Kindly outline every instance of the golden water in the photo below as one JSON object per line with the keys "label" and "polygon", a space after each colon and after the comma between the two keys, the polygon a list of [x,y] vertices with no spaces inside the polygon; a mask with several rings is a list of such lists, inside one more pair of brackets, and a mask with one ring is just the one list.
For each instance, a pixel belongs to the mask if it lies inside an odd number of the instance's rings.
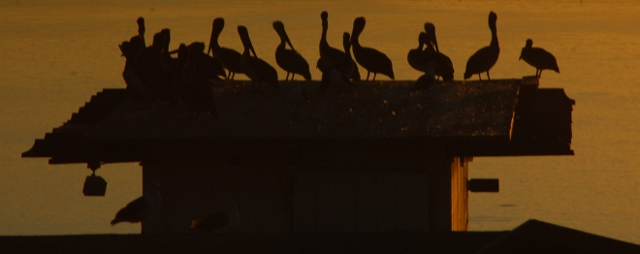
{"label": "golden water", "polygon": [[[318,46],[321,30],[320,12],[329,11],[328,44],[340,48],[342,32],[351,30],[354,17],[367,17],[367,25],[360,39],[361,44],[379,49],[392,59],[398,80],[414,80],[421,74],[410,68],[406,60],[407,51],[417,46],[417,38],[426,20],[436,24],[440,50],[450,56],[454,63],[456,79],[461,79],[466,60],[478,49],[489,44],[488,13],[492,10],[498,14],[498,33],[501,49],[500,59],[491,72],[493,78],[517,78],[534,74],[536,69],[517,59],[527,38],[556,55],[562,74],[544,71],[541,81],[541,87],[562,87],[576,103],[573,115],[573,147],[577,155],[556,157],[475,158],[470,169],[471,177],[500,178],[501,189],[499,194],[470,194],[470,230],[509,230],[531,218],[640,244],[640,176],[638,165],[640,87],[635,75],[640,57],[640,20],[637,16],[640,6],[634,1],[501,1],[497,0],[475,1],[214,1],[125,1],[113,3],[97,3],[87,0],[63,1],[0,1],[0,166],[0,235],[115,233],[139,233],[139,224],[119,224],[113,228],[108,224],[118,209],[141,194],[141,170],[137,164],[106,164],[96,172],[108,181],[107,196],[99,198],[83,197],[81,191],[84,177],[91,172],[82,164],[48,165],[46,159],[22,159],[20,153],[29,149],[34,141],[61,124],[96,92],[107,87],[124,88],[121,71],[125,65],[117,45],[137,33],[136,17],[145,16],[148,40],[163,27],[172,29],[172,48],[183,42],[203,41],[208,43],[212,19],[224,16],[227,25],[220,38],[220,45],[241,50],[241,44],[235,28],[239,25],[247,26],[258,55],[275,66],[274,53],[279,40],[271,25],[274,20],[282,20],[296,49],[313,65],[318,57]],[[312,70],[313,79],[319,79],[320,71]],[[278,68],[280,77],[286,74]]]}

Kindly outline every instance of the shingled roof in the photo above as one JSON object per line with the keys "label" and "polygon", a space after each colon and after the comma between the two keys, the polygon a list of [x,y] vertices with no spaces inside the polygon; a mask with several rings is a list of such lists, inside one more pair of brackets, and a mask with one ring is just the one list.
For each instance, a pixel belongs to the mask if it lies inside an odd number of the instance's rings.
{"label": "shingled roof", "polygon": [[[413,81],[359,82],[353,86],[331,89],[322,93],[318,90],[319,82],[283,82],[280,90],[270,89],[251,92],[249,82],[230,81],[212,89],[215,95],[219,116],[207,116],[196,119],[188,106],[180,104],[175,106],[155,104],[128,99],[125,89],[106,89],[96,95],[67,122],[36,142],[31,150],[23,153],[23,157],[51,157],[51,163],[83,162],[88,160],[109,161],[139,161],[141,154],[130,149],[125,156],[111,154],[126,147],[150,148],[155,144],[171,142],[198,142],[212,145],[241,140],[273,140],[297,142],[325,142],[329,140],[351,143],[356,140],[367,140],[373,142],[404,142],[409,140],[423,144],[439,144],[452,155],[467,156],[531,155],[540,154],[574,154],[570,148],[571,136],[571,112],[574,101],[566,97],[562,89],[538,89],[538,80],[534,78],[471,82],[437,83],[427,90],[412,92]],[[306,100],[301,99],[299,91],[305,91]],[[110,147],[108,153],[99,147]]]}

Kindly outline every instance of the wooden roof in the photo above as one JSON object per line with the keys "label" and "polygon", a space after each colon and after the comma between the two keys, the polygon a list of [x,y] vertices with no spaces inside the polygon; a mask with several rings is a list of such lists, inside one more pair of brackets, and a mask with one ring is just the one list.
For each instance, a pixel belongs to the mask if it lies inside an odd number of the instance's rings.
{"label": "wooden roof", "polygon": [[[510,146],[513,134],[516,111],[522,91],[539,91],[537,79],[508,79],[503,80],[443,83],[437,83],[428,89],[412,93],[413,81],[359,82],[352,86],[338,88],[334,87],[324,92],[318,91],[319,82],[283,82],[279,90],[268,88],[258,91],[250,91],[250,82],[230,81],[213,88],[219,116],[202,116],[196,119],[188,106],[181,103],[173,106],[168,104],[142,102],[129,99],[124,89],[106,89],[96,95],[67,122],[36,142],[31,150],[23,153],[23,157],[51,157],[53,164],[59,156],[59,163],[88,161],[87,155],[77,155],[107,144],[111,147],[111,153],[119,147],[131,148],[133,144],[142,146],[166,142],[205,142],[209,145],[215,145],[216,141],[257,140],[292,140],[308,142],[334,140],[351,143],[356,140],[403,143],[408,140],[430,145],[437,144],[444,145],[451,153],[463,156],[543,154],[570,154],[571,110],[572,101],[559,89],[564,98],[551,98],[562,103],[569,101],[569,115],[559,117],[569,124],[569,140],[544,145],[535,151],[521,152]],[[116,161],[140,160],[133,150],[118,160],[114,154],[99,155],[99,151],[93,151],[90,156],[95,160],[104,161],[106,157]],[[539,132],[535,128],[531,134],[520,140],[524,147],[530,147],[528,143]],[[524,117],[533,123],[540,122],[536,117]],[[306,100],[302,99],[300,90],[306,94]]]}

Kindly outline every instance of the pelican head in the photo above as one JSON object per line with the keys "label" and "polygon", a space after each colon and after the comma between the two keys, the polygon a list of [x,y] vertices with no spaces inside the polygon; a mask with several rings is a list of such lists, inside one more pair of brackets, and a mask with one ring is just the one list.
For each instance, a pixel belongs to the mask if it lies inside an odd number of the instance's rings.
{"label": "pelican head", "polygon": [[322,24],[323,28],[325,28],[325,30],[328,26],[328,13],[327,11],[323,11],[321,14]]}
{"label": "pelican head", "polygon": [[427,22],[426,22],[424,26],[425,31],[428,36],[429,40],[425,41],[425,45],[426,43],[430,43],[436,47],[436,51],[439,51],[436,37],[435,26],[433,23]]}
{"label": "pelican head", "polygon": [[225,22],[223,18],[217,18],[215,19],[214,20],[212,26],[213,27],[213,31],[220,32],[223,30]]}
{"label": "pelican head", "polygon": [[276,31],[282,40],[283,40],[293,49],[292,43],[291,43],[287,34],[285,30],[284,24],[280,21],[276,21],[274,22],[273,23],[273,27]]}
{"label": "pelican head", "polygon": [[497,18],[497,14],[495,12],[491,11],[489,15],[489,17],[488,22],[491,29],[495,29],[496,25]]}
{"label": "pelican head", "polygon": [[257,57],[257,54],[256,54],[251,42],[248,32],[247,28],[244,26],[238,26],[238,28],[237,29],[242,42],[244,47],[245,47],[245,53],[248,49],[249,50],[253,53],[254,57]]}
{"label": "pelican head", "polygon": [[430,39],[426,32],[422,32],[419,34],[419,38],[420,48],[422,48],[422,44],[423,45],[429,42]]}
{"label": "pelican head", "polygon": [[527,39],[525,48],[526,47],[527,48],[532,48],[533,43],[532,39],[528,38],[530,39]]}

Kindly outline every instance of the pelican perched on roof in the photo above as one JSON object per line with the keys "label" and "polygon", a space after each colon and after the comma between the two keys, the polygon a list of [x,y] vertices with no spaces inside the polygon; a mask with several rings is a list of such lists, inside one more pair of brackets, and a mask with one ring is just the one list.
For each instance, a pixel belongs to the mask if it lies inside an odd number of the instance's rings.
{"label": "pelican perched on roof", "polygon": [[490,31],[491,29],[492,37],[491,42],[489,46],[482,48],[472,55],[469,59],[467,63],[466,68],[464,75],[464,79],[470,78],[474,74],[478,74],[481,81],[480,73],[487,72],[487,78],[490,80],[489,70],[494,66],[497,61],[500,51],[497,35],[496,28],[497,15],[493,12],[490,12],[488,20]]}
{"label": "pelican perched on roof", "polygon": [[428,35],[424,32],[420,32],[418,39],[418,47],[409,51],[407,56],[407,60],[410,66],[415,69],[422,72],[426,72],[427,65],[427,59],[423,48],[425,44],[428,40]]}
{"label": "pelican perched on roof", "polygon": [[144,37],[145,31],[146,31],[145,26],[145,21],[143,17],[139,17],[137,20],[138,28],[138,35],[142,38],[143,46],[147,47],[146,46],[146,45]]}
{"label": "pelican perched on roof", "polygon": [[357,64],[353,59],[351,53],[351,46],[350,35],[348,32],[344,32],[343,35],[343,47],[348,58],[352,60],[353,69],[352,70],[350,78],[355,81],[360,81],[361,78],[359,70]]}
{"label": "pelican perched on roof", "polygon": [[[281,41],[279,45],[276,50],[275,55],[276,61],[279,66],[287,72],[287,76],[285,77],[285,81],[288,80],[289,75],[291,72],[291,79],[292,81],[296,73],[302,75],[307,81],[311,81],[311,75],[309,69],[309,65],[305,59],[295,50],[285,30],[284,25],[281,21],[276,21],[273,23],[273,27],[279,36]],[[286,49],[287,43],[291,49]]]}
{"label": "pelican perched on roof", "polygon": [[[326,76],[327,78],[339,76],[345,83],[349,83],[349,78],[351,75],[353,68],[353,60],[348,57],[346,53],[341,51],[338,49],[329,46],[326,38],[327,34],[328,26],[328,13],[324,10],[321,14],[322,24],[322,34],[321,39],[319,44],[320,58],[318,65],[321,70],[327,70],[323,72],[323,80]],[[331,75],[331,70],[333,70],[335,69],[338,75]]]}
{"label": "pelican perched on roof", "polygon": [[221,62],[224,67],[228,70],[228,74],[227,78],[233,80],[236,73],[244,73],[240,65],[241,54],[233,49],[222,47],[218,44],[218,38],[224,27],[224,18],[216,18],[213,22],[213,26],[208,50],[207,53],[211,52],[215,59]]}
{"label": "pelican perched on roof", "polygon": [[[269,64],[258,57],[253,47],[246,27],[242,26],[238,26],[238,32],[244,47],[244,51],[240,60],[240,64],[244,72],[253,82],[252,90],[256,85],[258,90],[263,82],[271,86],[277,88],[279,87],[277,76],[277,71]],[[252,52],[254,56],[250,56]]]}
{"label": "pelican perched on roof", "polygon": [[383,53],[371,48],[362,47],[359,42],[359,37],[365,26],[366,21],[364,17],[357,17],[354,21],[351,39],[352,47],[355,59],[361,66],[367,70],[367,81],[371,72],[373,72],[374,76],[372,80],[375,80],[376,74],[380,73],[388,76],[392,79],[394,79],[394,74],[391,60]]}
{"label": "pelican perched on roof", "polygon": [[149,218],[161,204],[160,188],[157,182],[151,182],[145,186],[145,191],[143,196],[136,199],[129,203],[123,208],[118,211],[114,219],[109,223],[113,226],[120,222],[128,222],[133,223],[142,221]]}
{"label": "pelican perched on roof", "polygon": [[427,46],[431,45],[435,46],[435,75],[441,77],[445,81],[449,81],[453,80],[454,75],[454,71],[453,64],[450,58],[444,54],[439,51],[435,30],[435,26],[430,22],[426,22],[424,26],[425,31],[428,36],[429,41],[424,42]]}
{"label": "pelican perched on roof", "polygon": [[533,42],[532,39],[527,39],[526,44],[524,48],[522,48],[521,54],[519,59],[523,60],[532,66],[536,68],[536,77],[540,77],[542,70],[546,69],[555,71],[558,73],[560,72],[558,67],[556,58],[549,52],[541,48],[537,47],[532,47]]}

